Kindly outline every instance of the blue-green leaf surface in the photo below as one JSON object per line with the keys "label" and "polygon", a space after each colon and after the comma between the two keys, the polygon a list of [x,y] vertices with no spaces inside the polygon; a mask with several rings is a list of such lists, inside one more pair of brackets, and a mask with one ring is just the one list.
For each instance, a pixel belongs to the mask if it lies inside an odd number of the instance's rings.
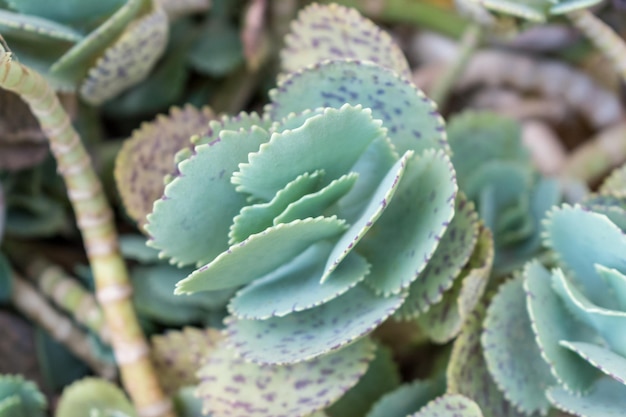
{"label": "blue-green leaf surface", "polygon": [[64,41],[74,43],[83,40],[83,35],[71,27],[59,23],[45,18],[27,14],[14,13],[6,10],[0,10],[0,28],[5,36],[11,35],[23,38],[30,38],[31,42],[35,42],[40,37]]}
{"label": "blue-green leaf surface", "polygon": [[410,417],[483,417],[480,407],[472,400],[462,395],[456,394],[447,394],[434,400],[429,403],[417,413],[411,415]]}
{"label": "blue-green leaf surface", "polygon": [[626,276],[615,269],[607,268],[602,265],[595,264],[595,268],[599,276],[608,284],[616,298],[621,311],[626,311]]}
{"label": "blue-green leaf surface", "polygon": [[626,384],[626,358],[606,348],[593,344],[582,342],[570,342],[562,341],[561,346],[571,350],[579,355],[588,362],[609,376],[622,384]]}
{"label": "blue-green leaf surface", "polygon": [[443,394],[445,390],[445,384],[437,380],[417,380],[407,384],[404,384],[395,390],[382,397],[372,408],[366,417],[405,417],[421,408],[438,396]]}
{"label": "blue-green leaf surface", "polygon": [[597,381],[587,395],[581,396],[570,392],[560,387],[554,387],[547,391],[547,395],[552,404],[562,410],[576,416],[583,417],[623,417],[626,409],[626,386],[608,377],[606,377]]}

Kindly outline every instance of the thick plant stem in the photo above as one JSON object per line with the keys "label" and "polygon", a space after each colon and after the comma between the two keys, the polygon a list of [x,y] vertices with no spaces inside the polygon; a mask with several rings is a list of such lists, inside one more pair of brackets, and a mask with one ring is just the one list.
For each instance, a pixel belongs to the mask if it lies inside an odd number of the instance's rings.
{"label": "thick plant stem", "polygon": [[619,35],[591,12],[587,10],[578,10],[568,14],[569,18],[576,27],[601,51],[612,61],[614,67],[622,79],[626,81],[626,45]]}
{"label": "thick plant stem", "polygon": [[466,30],[461,38],[458,50],[458,55],[454,61],[447,67],[442,75],[438,78],[429,95],[432,100],[437,103],[440,108],[444,108],[447,100],[453,88],[455,83],[460,77],[467,66],[472,55],[479,45],[482,36],[482,29],[480,25],[476,24],[472,24]]}
{"label": "thick plant stem", "polygon": [[12,302],[16,309],[44,329],[56,340],[64,345],[73,353],[87,364],[99,375],[108,379],[114,379],[117,373],[114,365],[100,359],[94,354],[86,333],[73,324],[70,319],[56,311],[34,287],[22,278],[14,274],[12,284]]}
{"label": "thick plant stem", "polygon": [[130,299],[132,291],[126,266],[118,250],[118,242],[111,209],[102,190],[101,184],[91,165],[91,161],[79,137],[53,91],[43,77],[34,71],[12,60],[10,52],[2,50],[0,54],[0,87],[18,94],[28,104],[49,140],[58,168],[64,179],[89,259],[96,286],[96,296],[101,305],[111,333],[111,343],[120,370],[122,382],[142,417],[174,416],[171,401],[164,395],[149,356],[149,347],[140,327]]}

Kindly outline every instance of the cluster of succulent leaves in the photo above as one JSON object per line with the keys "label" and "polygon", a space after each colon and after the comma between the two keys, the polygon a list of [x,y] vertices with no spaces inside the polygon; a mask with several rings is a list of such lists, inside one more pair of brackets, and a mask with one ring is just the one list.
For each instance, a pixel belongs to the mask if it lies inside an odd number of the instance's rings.
{"label": "cluster of succulent leaves", "polygon": [[[353,397],[367,397],[369,382],[357,383],[380,352],[368,335],[387,319],[416,320],[432,339],[443,343],[455,337],[485,288],[494,254],[490,232],[480,224],[472,203],[458,190],[443,123],[432,102],[409,81],[410,72],[405,58],[389,36],[354,11],[333,5],[326,7],[314,5],[301,12],[282,56],[283,72],[262,117],[252,112],[217,118],[209,111],[186,106],[141,127],[119,153],[115,176],[128,213],[150,234],[150,245],[160,250],[160,256],[181,268],[190,266],[195,270],[177,284],[176,293],[184,294],[231,289],[240,290],[230,299],[224,339],[213,352],[199,374],[201,380],[198,390],[206,411],[216,416],[234,412],[248,415],[307,415],[330,406],[354,385]],[[464,397],[451,396],[424,407],[423,416],[442,408],[466,407],[466,415],[480,415],[476,406]],[[440,391],[426,390],[421,402],[402,416],[416,411]]]}
{"label": "cluster of succulent leaves", "polygon": [[624,255],[626,216],[626,185],[623,167],[608,178],[598,193],[573,206],[565,205],[552,209],[544,222],[546,246],[554,252],[558,264],[549,269],[538,261],[529,262],[518,276],[500,287],[486,314],[482,344],[488,370],[505,397],[523,414],[544,413],[552,406],[575,415],[590,417],[621,416],[626,408],[626,342],[623,330],[626,318],[626,265]]}
{"label": "cluster of succulent leaves", "polygon": [[469,7],[479,7],[487,10],[536,22],[544,22],[551,16],[556,16],[561,15],[598,4],[601,0],[456,0]]}
{"label": "cluster of succulent leaves", "polygon": [[44,396],[32,382],[24,380],[21,376],[15,375],[0,375],[0,416],[5,417],[44,417],[47,403]]}

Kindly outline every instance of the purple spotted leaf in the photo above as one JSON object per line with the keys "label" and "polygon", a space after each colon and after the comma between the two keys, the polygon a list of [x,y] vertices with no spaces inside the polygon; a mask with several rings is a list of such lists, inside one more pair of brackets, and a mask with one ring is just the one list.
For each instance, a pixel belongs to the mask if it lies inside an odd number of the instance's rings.
{"label": "purple spotted leaf", "polygon": [[445,294],[452,286],[469,260],[473,252],[478,239],[478,216],[472,203],[468,201],[464,194],[458,193],[456,199],[454,216],[450,224],[445,231],[431,259],[415,281],[409,286],[409,294],[405,302],[395,315],[396,318],[411,320],[430,310],[431,306],[440,302]]}
{"label": "purple spotted leaf", "polygon": [[198,383],[196,373],[199,368],[215,349],[222,338],[221,333],[213,328],[201,329],[186,327],[182,331],[170,330],[166,334],[153,336],[151,340],[152,346],[151,355],[161,385],[170,396],[177,392],[180,388]]}
{"label": "purple spotted leaf", "polygon": [[215,417],[303,417],[325,408],[335,401],[356,384],[359,379],[366,371],[369,362],[373,359],[375,346],[369,339],[362,339],[342,349],[311,361],[286,366],[256,365],[235,357],[231,349],[223,345],[213,353],[198,374],[200,381],[197,394],[204,402],[203,412]]}
{"label": "purple spotted leaf", "polygon": [[279,83],[278,87],[270,92],[271,103],[266,107],[266,113],[275,120],[280,120],[293,112],[297,113],[320,107],[340,107],[347,103],[370,108],[375,119],[380,119],[397,151],[402,154],[408,150],[419,152],[429,148],[442,149],[449,154],[449,147],[446,139],[444,123],[433,102],[409,81],[390,70],[371,63],[356,61],[329,61],[292,73]]}
{"label": "purple spotted leaf", "polygon": [[335,60],[348,58],[374,62],[379,65],[387,67],[403,77],[410,79],[411,75],[408,63],[402,51],[389,35],[378,27],[374,23],[360,15],[356,10],[334,4],[326,5],[313,4],[300,11],[297,20],[292,23],[291,33],[286,36],[285,41],[286,46],[281,52],[282,68],[285,73],[293,72],[307,66],[329,59]]}
{"label": "purple spotted leaf", "polygon": [[421,330],[432,340],[437,343],[447,343],[459,334],[463,324],[480,301],[486,289],[494,259],[494,246],[491,232],[481,224],[479,232],[478,240],[474,248],[474,252],[458,278],[454,282],[453,287],[444,293],[441,301],[434,305],[425,313],[418,316],[417,320]]}
{"label": "purple spotted leaf", "polygon": [[472,400],[462,395],[456,394],[446,394],[430,402],[417,413],[413,414],[408,417],[483,417],[480,407]]}
{"label": "purple spotted leaf", "polygon": [[378,296],[362,284],[358,284],[344,294],[320,306],[290,314],[283,317],[275,317],[264,320],[240,320],[233,317],[227,320],[227,339],[229,344],[246,360],[262,364],[291,364],[309,360],[333,352],[370,333],[395,311],[404,300],[405,293],[387,297]]}
{"label": "purple spotted leaf", "polygon": [[147,215],[152,211],[153,202],[163,195],[164,188],[163,181],[166,174],[175,174],[174,155],[183,148],[189,148],[191,144],[189,139],[192,135],[205,133],[208,123],[214,116],[209,108],[197,109],[189,105],[182,108],[172,108],[168,116],[159,116],[154,121],[142,124],[140,128],[134,131],[132,137],[125,142],[116,159],[115,175],[116,183],[127,213],[141,225],[145,224]]}
{"label": "purple spotted leaf", "polygon": [[378,293],[387,295],[399,293],[411,285],[428,264],[453,216],[457,189],[454,170],[447,155],[443,151],[427,150],[408,159],[404,174],[398,185],[394,198],[366,236],[357,245],[356,250],[365,256],[372,265],[372,269],[364,281]]}

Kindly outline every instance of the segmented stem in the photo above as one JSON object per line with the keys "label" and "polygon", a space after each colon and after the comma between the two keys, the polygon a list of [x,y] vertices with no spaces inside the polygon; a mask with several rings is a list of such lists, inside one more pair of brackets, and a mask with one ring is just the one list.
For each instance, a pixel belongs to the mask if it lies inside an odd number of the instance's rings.
{"label": "segmented stem", "polygon": [[113,221],[112,211],[102,190],[102,185],[92,167],[91,160],[69,118],[60,104],[55,93],[41,75],[11,59],[11,53],[0,49],[0,87],[18,94],[27,102],[49,140],[58,168],[64,179],[89,259],[96,286],[96,296],[101,305],[111,333],[111,344],[120,369],[122,382],[142,417],[174,416],[171,401],[164,395],[149,357],[149,348],[138,322],[130,298],[132,292],[126,267],[118,249],[117,235]]}
{"label": "segmented stem", "polygon": [[626,80],[626,44],[610,27],[588,10],[578,10],[568,14],[569,18],[576,27],[588,37],[591,42],[611,60],[616,70],[622,79]]}
{"label": "segmented stem", "polygon": [[70,319],[56,311],[37,290],[22,278],[14,274],[12,285],[12,301],[17,310],[47,331],[53,338],[65,346],[99,375],[108,379],[114,379],[117,373],[114,365],[99,358],[94,354],[86,333],[79,329]]}

